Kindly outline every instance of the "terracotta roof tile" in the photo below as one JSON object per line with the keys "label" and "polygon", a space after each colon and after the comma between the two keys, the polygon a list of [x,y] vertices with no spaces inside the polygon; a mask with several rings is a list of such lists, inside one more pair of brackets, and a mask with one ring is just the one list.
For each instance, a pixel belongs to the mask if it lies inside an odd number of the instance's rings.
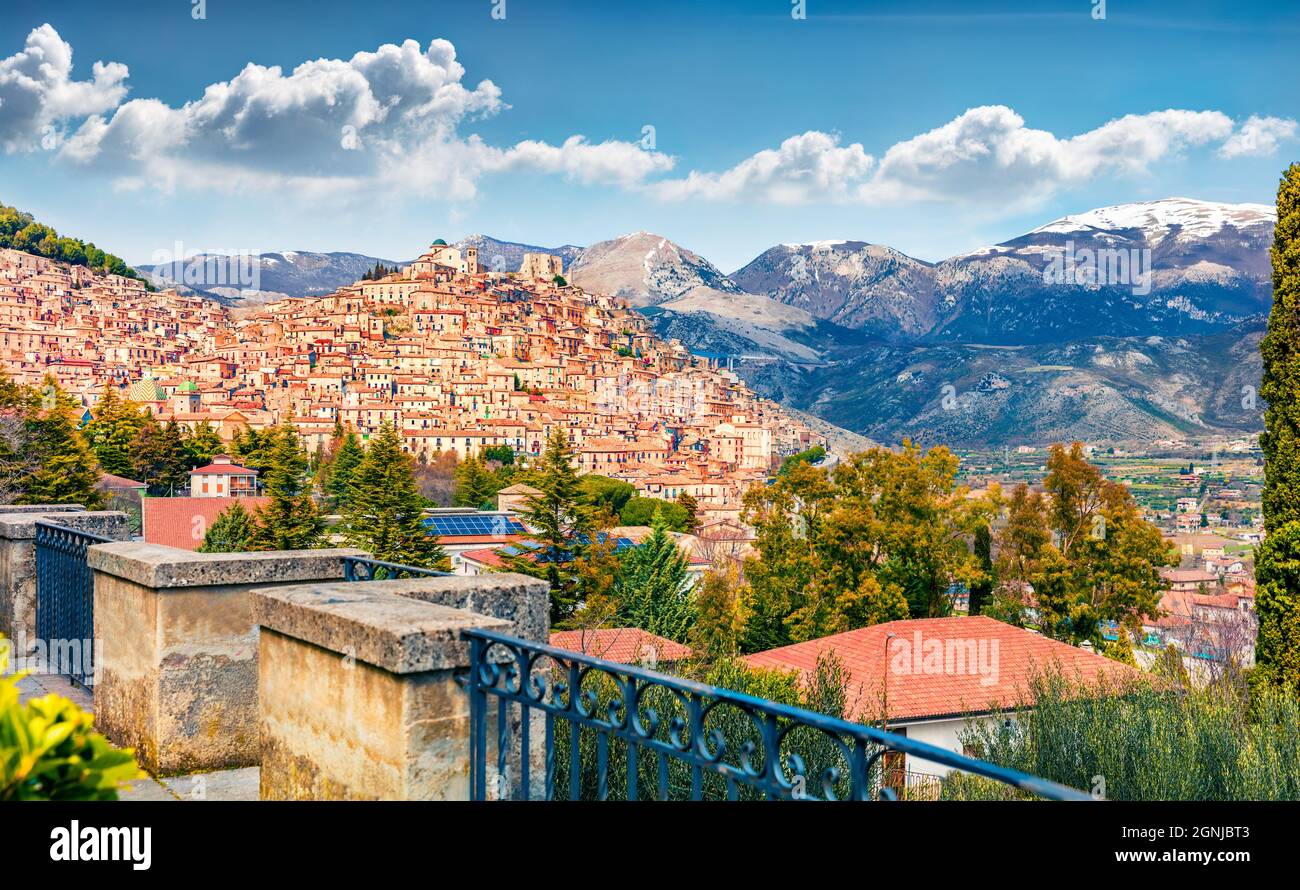
{"label": "terracotta roof tile", "polygon": [[554,632],[550,636],[550,645],[620,664],[641,664],[651,652],[657,661],[669,662],[689,658],[693,652],[689,647],[638,628],[604,628],[592,630],[575,630]]}
{"label": "terracotta roof tile", "polygon": [[746,656],[742,660],[750,666],[808,673],[815,670],[819,654],[833,651],[849,674],[849,702],[856,702],[862,719],[879,719],[886,703],[889,720],[934,718],[981,712],[1018,705],[1036,673],[1056,667],[1068,678],[1093,683],[1101,676],[1113,681],[1141,676],[1135,669],[1104,657],[983,616],[893,621]]}
{"label": "terracotta roof tile", "polygon": [[223,511],[238,500],[252,514],[271,501],[270,497],[150,497],[142,499],[143,534],[147,543],[163,545],[194,551],[201,545],[206,531]]}

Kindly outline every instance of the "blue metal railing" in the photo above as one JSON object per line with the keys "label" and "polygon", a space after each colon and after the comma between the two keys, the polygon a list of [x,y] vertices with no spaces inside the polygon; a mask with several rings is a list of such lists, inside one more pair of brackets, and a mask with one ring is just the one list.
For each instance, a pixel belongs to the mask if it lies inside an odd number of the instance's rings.
{"label": "blue metal railing", "polygon": [[450,576],[451,573],[360,557],[343,556],[344,580],[348,582],[417,577],[437,577]]}
{"label": "blue metal railing", "polygon": [[471,665],[466,684],[470,697],[471,741],[471,799],[640,798],[811,799],[898,799],[892,772],[882,761],[887,752],[896,752],[993,780],[1039,797],[1058,800],[1089,800],[1087,793],[892,733],[729,690],[483,630],[465,630],[461,636],[471,644]]}
{"label": "blue metal railing", "polygon": [[110,542],[111,538],[39,520],[36,524],[35,549],[37,585],[36,615],[37,635],[44,650],[47,670],[68,676],[73,682],[88,688],[93,685],[94,661],[93,574],[87,564],[87,549],[97,544]]}

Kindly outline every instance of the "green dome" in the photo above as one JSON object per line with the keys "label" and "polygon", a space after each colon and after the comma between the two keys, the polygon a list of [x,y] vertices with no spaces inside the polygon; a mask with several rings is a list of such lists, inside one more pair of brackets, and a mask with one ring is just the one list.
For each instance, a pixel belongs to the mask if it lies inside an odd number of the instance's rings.
{"label": "green dome", "polygon": [[433,242],[431,246],[437,247],[438,246],[448,246],[444,239],[438,239]]}

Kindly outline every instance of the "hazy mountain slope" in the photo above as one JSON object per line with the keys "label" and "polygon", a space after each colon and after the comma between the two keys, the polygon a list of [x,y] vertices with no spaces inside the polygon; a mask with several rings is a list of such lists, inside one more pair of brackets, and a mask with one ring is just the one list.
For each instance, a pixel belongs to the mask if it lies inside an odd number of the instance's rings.
{"label": "hazy mountain slope", "polygon": [[1180,338],[1087,338],[1067,343],[996,347],[965,344],[889,345],[843,352],[807,374],[800,389],[790,393],[796,405],[841,426],[885,442],[896,442],[904,436],[926,442],[970,446],[1034,443],[1079,438],[1094,442],[1125,442],[1254,431],[1262,426],[1262,408],[1256,395],[1262,368],[1257,348],[1264,324],[1258,317],[1235,329],[1210,335]]}
{"label": "hazy mountain slope", "polygon": [[807,310],[817,317],[886,337],[917,336],[928,332],[935,324],[935,284],[932,266],[888,247],[855,241],[830,241],[807,244],[784,244],[768,249],[730,277],[750,293],[764,294],[780,302]]}
{"label": "hazy mountain slope", "polygon": [[643,307],[682,297],[696,288],[705,287],[726,293],[743,293],[742,289],[702,257],[660,236],[645,232],[638,232],[595,244],[581,251],[568,268],[568,278],[574,284],[590,292],[610,294],[624,298],[634,307]]}
{"label": "hazy mountain slope", "polygon": [[471,246],[478,249],[480,263],[488,269],[494,271],[516,272],[520,269],[524,253],[546,253],[560,256],[565,270],[584,249],[573,245],[567,245],[551,248],[500,240],[484,234],[472,234],[455,242],[454,246],[462,250]]}
{"label": "hazy mountain slope", "polygon": [[191,292],[228,301],[259,302],[289,296],[305,296],[331,293],[341,286],[353,284],[378,263],[388,266],[402,265],[396,261],[347,252],[318,253],[307,251],[287,251],[283,253],[264,253],[247,258],[214,254],[203,254],[167,264],[136,266],[157,287],[175,287],[183,292]]}

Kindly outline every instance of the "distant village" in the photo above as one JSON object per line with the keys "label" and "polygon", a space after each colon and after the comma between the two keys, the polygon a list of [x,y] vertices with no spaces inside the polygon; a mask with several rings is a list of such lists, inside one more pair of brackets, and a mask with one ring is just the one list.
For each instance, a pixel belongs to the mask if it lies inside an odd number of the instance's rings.
{"label": "distant village", "polygon": [[[421,461],[446,453],[461,459],[503,446],[524,457],[541,453],[552,430],[564,430],[582,473],[599,473],[634,485],[639,495],[673,500],[685,492],[697,500],[702,522],[737,519],[744,490],[767,477],[783,457],[825,442],[823,438],[772,402],[759,398],[731,371],[652,334],[646,320],[613,297],[589,294],[564,282],[560,257],[527,253],[519,273],[488,272],[472,246],[463,251],[437,240],[423,255],[400,271],[361,281],[324,296],[285,299],[259,307],[239,308],[170,290],[151,292],[139,281],[10,250],[0,250],[0,356],[9,375],[18,383],[37,383],[52,374],[89,412],[108,383],[163,422],[212,426],[227,444],[245,428],[260,430],[288,421],[312,454],[328,447],[338,424],[366,439],[385,421],[399,429],[406,452]],[[229,482],[214,479],[191,487],[193,497],[231,496]]]}

